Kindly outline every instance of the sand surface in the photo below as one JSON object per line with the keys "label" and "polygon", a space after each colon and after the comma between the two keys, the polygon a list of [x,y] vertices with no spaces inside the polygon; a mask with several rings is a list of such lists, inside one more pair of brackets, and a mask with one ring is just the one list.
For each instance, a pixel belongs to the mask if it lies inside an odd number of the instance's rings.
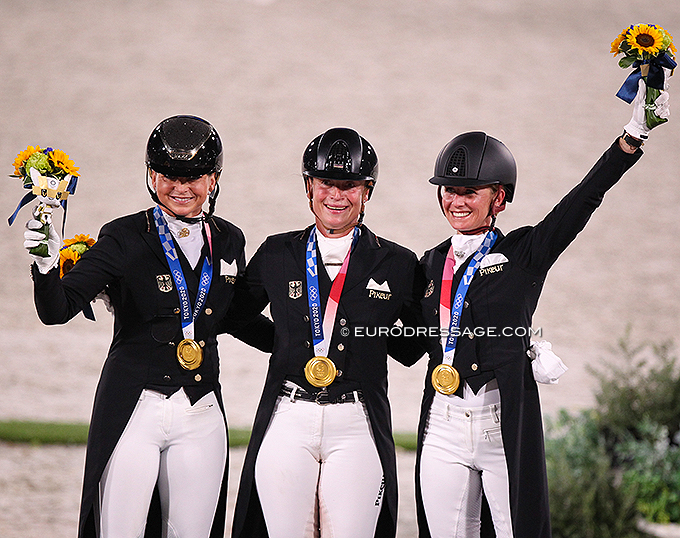
{"label": "sand surface", "polygon": [[[515,155],[519,171],[517,196],[498,221],[502,231],[537,222],[587,171],[630,119],[630,108],[614,95],[627,75],[609,52],[610,43],[626,25],[641,22],[657,23],[680,36],[680,3],[600,0],[379,0],[314,1],[310,0],[130,1],[73,0],[69,2],[3,0],[0,6],[0,173],[10,175],[14,156],[29,145],[55,146],[71,155],[83,175],[69,206],[66,237],[85,232],[95,237],[104,222],[151,205],[144,184],[144,146],[153,127],[166,116],[189,113],[213,122],[225,142],[225,166],[217,212],[245,230],[250,256],[267,235],[311,223],[299,171],[301,154],[311,138],[333,126],[352,126],[373,143],[380,157],[380,178],[367,209],[366,223],[378,234],[406,245],[419,255],[451,233],[437,206],[434,188],[427,183],[440,148],[460,131],[483,130],[504,141]],[[678,330],[680,288],[677,208],[680,204],[680,124],[672,120],[652,133],[643,158],[607,196],[604,204],[551,271],[533,323],[570,368],[557,386],[540,387],[545,414],[591,406],[595,383],[585,368],[612,357],[610,350],[629,327],[634,343],[672,339]],[[87,421],[99,372],[111,338],[111,318],[101,304],[95,304],[96,324],[79,317],[62,327],[42,327],[34,312],[28,258],[22,247],[26,208],[0,238],[4,278],[0,279],[0,337],[3,344],[0,419]],[[74,537],[83,457],[83,449],[0,446],[0,537]],[[220,340],[224,395],[231,426],[249,427],[261,392],[268,357],[226,336]],[[396,431],[415,431],[425,363],[409,369],[390,362],[390,390]],[[414,536],[410,455],[400,455],[402,475],[400,537]],[[0,213],[9,217],[24,192],[18,179],[6,177]],[[240,469],[233,457],[232,488]]]}

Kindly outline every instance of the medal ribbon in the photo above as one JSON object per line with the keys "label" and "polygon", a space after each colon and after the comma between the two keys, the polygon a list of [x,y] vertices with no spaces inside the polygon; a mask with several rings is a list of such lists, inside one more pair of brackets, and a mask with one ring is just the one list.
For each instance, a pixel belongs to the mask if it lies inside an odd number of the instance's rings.
{"label": "medal ribbon", "polygon": [[447,322],[449,326],[448,336],[442,336],[442,343],[444,351],[443,364],[452,365],[458,336],[458,330],[465,297],[473,277],[483,259],[495,243],[497,236],[494,231],[489,231],[486,235],[482,243],[473,256],[458,286],[453,303],[453,309],[451,305],[451,293],[455,263],[452,244],[448,252],[444,267],[440,297],[440,326]]}
{"label": "medal ribbon", "polygon": [[326,357],[328,352],[340,298],[346,277],[350,255],[359,237],[359,227],[354,228],[352,245],[349,250],[338,274],[333,281],[322,322],[320,314],[321,306],[318,278],[316,239],[316,227],[313,227],[310,233],[306,249],[306,280],[307,284],[310,319],[315,355]]}
{"label": "medal ribbon", "polygon": [[193,311],[191,307],[188,290],[181,266],[168,225],[159,206],[155,206],[154,211],[154,219],[168,264],[179,295],[181,311],[181,321],[184,338],[194,340],[194,323],[205,303],[211,283],[213,273],[212,258],[212,244],[210,227],[205,222],[204,226],[209,245],[210,255],[205,257],[201,272],[199,287]]}

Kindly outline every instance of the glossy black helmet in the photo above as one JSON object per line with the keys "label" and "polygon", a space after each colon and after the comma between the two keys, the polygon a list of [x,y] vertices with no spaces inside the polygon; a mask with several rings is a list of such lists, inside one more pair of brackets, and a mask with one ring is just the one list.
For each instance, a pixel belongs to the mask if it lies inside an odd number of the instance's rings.
{"label": "glossy black helmet", "polygon": [[369,191],[372,191],[373,186],[377,179],[379,167],[377,154],[369,142],[352,129],[338,127],[330,129],[312,140],[304,152],[302,162],[302,172],[305,179],[315,177],[320,179],[343,180],[363,180],[368,182]]}
{"label": "glossy black helmet", "polygon": [[222,169],[223,157],[223,147],[218,133],[210,123],[198,117],[185,115],[179,115],[165,119],[153,130],[147,143],[146,156],[146,163],[148,168],[166,176],[175,177],[187,177],[192,178],[215,172],[218,176]]}
{"label": "glossy black helmet", "polygon": [[494,184],[499,184],[503,186],[506,193],[505,202],[512,202],[515,190],[517,173],[515,159],[507,147],[501,142],[483,132],[469,132],[458,135],[447,144],[440,152],[435,165],[434,175],[429,181],[433,184],[443,186],[482,186]]}

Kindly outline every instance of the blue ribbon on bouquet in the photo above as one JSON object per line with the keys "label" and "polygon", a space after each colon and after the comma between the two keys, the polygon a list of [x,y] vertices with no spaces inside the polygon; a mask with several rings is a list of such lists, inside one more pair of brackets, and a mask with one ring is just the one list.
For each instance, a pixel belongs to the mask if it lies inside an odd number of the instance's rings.
{"label": "blue ribbon on bouquet", "polygon": [[629,104],[634,100],[638,90],[639,81],[642,76],[640,66],[645,64],[649,64],[649,71],[646,80],[646,87],[664,90],[665,78],[665,74],[662,68],[673,69],[678,65],[667,53],[665,53],[649,60],[637,60],[631,65],[635,69],[624,82],[616,95],[618,97]]}

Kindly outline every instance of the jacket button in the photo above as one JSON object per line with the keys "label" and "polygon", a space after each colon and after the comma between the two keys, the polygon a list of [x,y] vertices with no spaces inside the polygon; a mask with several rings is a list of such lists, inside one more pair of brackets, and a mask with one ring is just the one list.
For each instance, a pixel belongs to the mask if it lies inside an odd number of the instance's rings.
{"label": "jacket button", "polygon": [[165,381],[171,381],[171,376],[167,375],[165,375],[164,378]]}
{"label": "jacket button", "polygon": [[196,382],[200,382],[202,380],[202,376],[200,374],[196,374],[195,376],[195,380]]}
{"label": "jacket button", "polygon": [[343,351],[345,347],[344,344],[340,343],[341,344],[338,344],[337,348],[339,351]]}
{"label": "jacket button", "polygon": [[309,341],[305,341],[304,345],[306,348],[310,348],[310,344],[311,345]]}
{"label": "jacket button", "polygon": [[310,320],[309,316],[307,315],[306,314],[303,318],[305,322],[309,322]]}
{"label": "jacket button", "polygon": [[172,347],[174,347],[176,344],[172,341],[170,341],[169,343],[168,341],[168,345]]}
{"label": "jacket button", "polygon": [[464,308],[469,308],[469,303],[468,301],[464,301]]}
{"label": "jacket button", "polygon": [[173,314],[180,314],[181,312],[180,308],[175,308],[173,312],[175,313]]}
{"label": "jacket button", "polygon": [[471,368],[473,371],[477,371],[478,367],[479,366],[475,363],[474,362],[471,366]]}
{"label": "jacket button", "polygon": [[342,377],[343,373],[342,370],[337,370],[337,377]]}
{"label": "jacket button", "polygon": [[339,321],[340,325],[344,327],[345,326],[347,322],[346,319],[342,318]]}
{"label": "jacket button", "polygon": [[470,339],[474,339],[474,335],[473,333],[469,333],[468,336]]}
{"label": "jacket button", "polygon": [[205,310],[205,314],[207,315],[211,315],[213,311],[212,310],[211,308],[206,308]]}
{"label": "jacket button", "polygon": [[438,313],[438,309],[436,308],[434,309],[433,310],[433,314],[436,316]]}
{"label": "jacket button", "polygon": [[202,340],[198,342],[200,346],[201,347],[205,347],[205,342]]}

